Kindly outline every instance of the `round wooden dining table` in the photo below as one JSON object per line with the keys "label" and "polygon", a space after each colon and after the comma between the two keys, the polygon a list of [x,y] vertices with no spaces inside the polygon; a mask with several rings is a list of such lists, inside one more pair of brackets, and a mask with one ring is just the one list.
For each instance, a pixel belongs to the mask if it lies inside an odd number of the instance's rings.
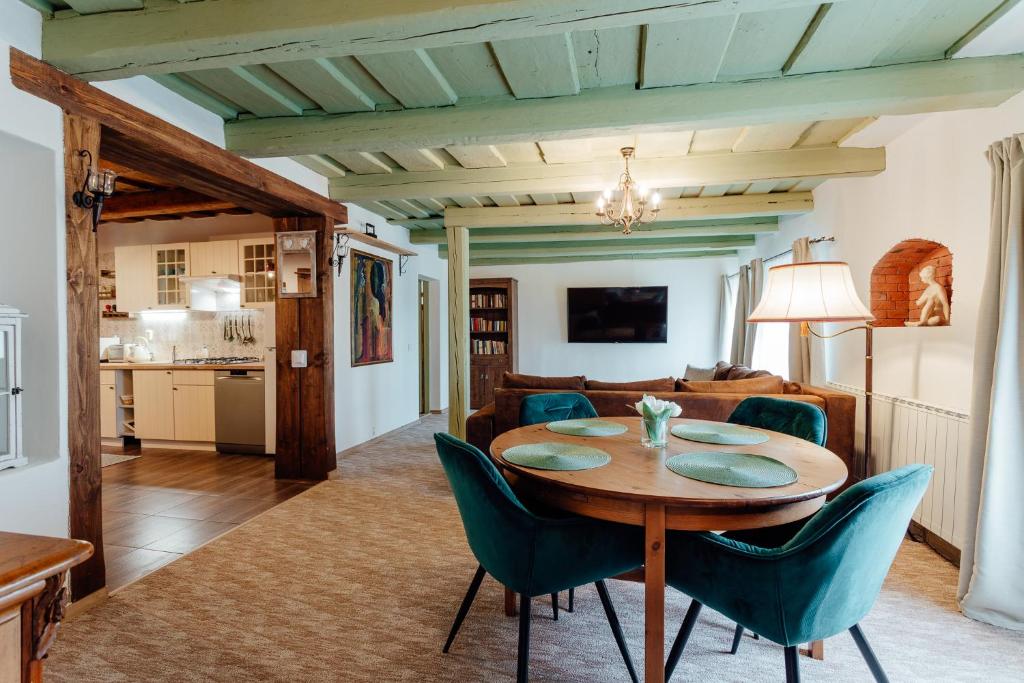
{"label": "round wooden dining table", "polygon": [[[645,528],[645,681],[664,681],[664,642],[665,554],[666,530],[720,531],[762,528],[803,519],[815,513],[824,504],[826,495],[840,487],[849,475],[843,461],[831,451],[804,440],[777,432],[757,429],[770,437],[758,445],[718,445],[689,441],[670,434],[667,448],[649,448],[642,445],[640,417],[607,417],[600,420],[621,423],[629,429],[620,435],[591,437],[566,435],[549,431],[544,424],[526,426],[500,434],[490,445],[491,456],[521,494],[544,504],[587,517],[640,526]],[[739,452],[773,457],[795,470],[799,479],[791,485],[767,488],[744,488],[706,483],[681,476],[666,468],[666,460],[673,455],[708,451]],[[569,471],[544,470],[520,466],[504,460],[503,453],[512,446],[547,442],[572,443],[602,449],[612,456],[610,463],[593,469]],[[670,426],[685,423],[699,424],[707,421],[678,418],[670,421]]]}

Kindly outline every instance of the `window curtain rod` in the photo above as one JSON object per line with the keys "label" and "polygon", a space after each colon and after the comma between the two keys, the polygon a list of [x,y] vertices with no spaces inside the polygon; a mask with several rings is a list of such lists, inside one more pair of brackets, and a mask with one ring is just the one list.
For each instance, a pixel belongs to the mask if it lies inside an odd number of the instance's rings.
{"label": "window curtain rod", "polygon": [[[763,263],[767,264],[772,261],[776,260],[792,253],[793,249],[791,248],[774,255],[763,259]],[[822,236],[809,240],[809,244],[816,244],[824,242],[833,242],[837,239],[833,236],[826,237]],[[739,272],[737,271],[727,276],[728,278],[732,278],[738,276]]]}

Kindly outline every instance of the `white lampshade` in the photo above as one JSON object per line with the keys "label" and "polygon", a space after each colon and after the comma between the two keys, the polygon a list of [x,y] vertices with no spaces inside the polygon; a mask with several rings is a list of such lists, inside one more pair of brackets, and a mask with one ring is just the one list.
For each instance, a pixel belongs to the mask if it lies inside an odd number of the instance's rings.
{"label": "white lampshade", "polygon": [[844,262],[810,262],[773,267],[769,269],[761,300],[748,319],[749,322],[824,322],[869,321],[875,318],[858,297],[848,264]]}

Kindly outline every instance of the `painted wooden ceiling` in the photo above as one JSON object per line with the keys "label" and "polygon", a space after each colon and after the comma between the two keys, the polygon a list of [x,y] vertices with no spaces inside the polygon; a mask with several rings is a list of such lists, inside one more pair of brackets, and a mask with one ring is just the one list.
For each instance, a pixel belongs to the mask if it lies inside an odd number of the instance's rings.
{"label": "painted wooden ceiling", "polygon": [[[1002,96],[978,99],[899,94],[924,76],[892,65],[922,65],[935,88],[951,88],[931,63],[950,58],[972,36],[1018,0],[838,0],[829,4],[802,0],[714,0],[675,3],[669,8],[636,0],[447,3],[386,0],[353,10],[352,26],[308,0],[281,5],[282,0],[256,0],[254,10],[278,7],[280,36],[262,43],[259,20],[235,19],[214,0],[176,3],[168,0],[24,0],[53,16],[44,26],[44,58],[90,80],[144,74],[225,119],[228,147],[249,156],[288,156],[331,179],[331,197],[360,204],[436,241],[447,208],[540,207],[590,202],[618,177],[620,146],[637,146],[636,176],[671,199],[808,192],[829,178],[877,173],[884,169],[884,151],[837,148],[877,114],[976,106]],[[535,17],[504,17],[494,4],[533,9]],[[358,37],[359,19],[380,35]],[[822,98],[837,106],[816,105],[813,95],[820,81]],[[697,113],[704,95],[719,108]],[[665,230],[682,230],[687,224],[666,222]],[[836,74],[864,79],[879,81],[838,81]],[[515,111],[524,111],[521,128],[515,129]],[[318,35],[301,21],[322,23]],[[602,109],[625,110],[619,121]],[[847,103],[837,94],[856,90]],[[416,27],[402,26],[402,11]],[[85,45],[90,36],[104,45]]]}

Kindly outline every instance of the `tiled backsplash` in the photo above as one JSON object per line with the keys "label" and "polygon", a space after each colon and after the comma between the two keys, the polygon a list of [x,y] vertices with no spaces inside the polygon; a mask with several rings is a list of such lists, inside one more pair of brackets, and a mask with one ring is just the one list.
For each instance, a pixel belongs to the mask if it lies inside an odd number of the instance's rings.
{"label": "tiled backsplash", "polygon": [[[166,313],[157,312],[144,314],[131,319],[100,318],[100,334],[104,337],[119,336],[124,343],[131,343],[138,336],[147,337],[147,331],[152,331],[152,340],[148,343],[157,360],[170,360],[173,347],[177,347],[177,358],[199,357],[204,346],[208,349],[209,356],[264,356],[265,316],[262,310],[247,310],[238,312],[208,312],[194,311]],[[250,326],[255,342],[251,344],[243,344],[241,338],[249,334]],[[234,335],[234,340],[225,339],[225,326],[230,328],[228,336]]]}

